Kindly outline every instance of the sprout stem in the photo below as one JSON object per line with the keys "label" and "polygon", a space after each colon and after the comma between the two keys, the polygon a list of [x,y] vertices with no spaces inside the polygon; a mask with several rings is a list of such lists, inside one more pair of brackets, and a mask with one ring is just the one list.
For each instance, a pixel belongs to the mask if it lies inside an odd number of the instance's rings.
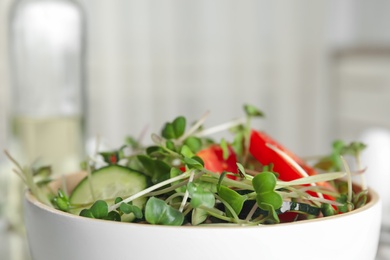
{"label": "sprout stem", "polygon": [[225,216],[223,212],[215,208],[209,208],[201,205],[199,208],[204,210],[207,211],[208,214],[215,217],[228,222],[234,222],[236,221],[232,218]]}
{"label": "sprout stem", "polygon": [[190,173],[189,172],[185,172],[182,174],[177,176],[161,182],[147,188],[127,198],[120,202],[109,207],[109,212],[114,210],[120,206],[123,202],[126,203],[143,196],[157,189],[174,182],[184,179],[189,177]]}
{"label": "sprout stem", "polygon": [[177,140],[180,142],[182,142],[184,140],[188,137],[194,134],[205,121],[209,114],[209,112],[206,112],[189,130],[182,136]]}
{"label": "sprout stem", "polygon": [[165,200],[165,201],[168,205],[174,198],[182,196],[184,197],[185,193],[181,193],[182,192],[178,193],[174,193]]}
{"label": "sprout stem", "polygon": [[347,174],[344,172],[332,172],[328,173],[323,173],[316,175],[309,176],[286,182],[284,181],[277,181],[277,185],[278,189],[280,187],[298,185],[310,184],[312,183],[328,181],[338,179],[343,177]]}
{"label": "sprout stem", "polygon": [[246,218],[246,221],[250,221],[250,220],[256,211],[258,207],[257,203],[254,203],[253,207],[252,208],[248,214]]}
{"label": "sprout stem", "polygon": [[244,118],[240,118],[229,122],[212,127],[201,131],[195,134],[198,137],[202,137],[214,134],[228,129],[242,124],[245,122]]}
{"label": "sprout stem", "polygon": [[[188,189],[187,188],[184,195],[179,210],[181,212],[183,212],[184,207],[188,199],[189,195]],[[190,175],[188,183],[189,181],[189,183],[193,181],[195,172],[194,170],[191,170]]]}
{"label": "sprout stem", "polygon": [[[367,190],[368,189],[366,180],[364,172],[361,174],[360,175],[361,183],[361,187],[363,191]],[[358,169],[359,172],[363,170],[362,164],[361,161],[361,157],[359,153],[355,156],[356,160]]]}
{"label": "sprout stem", "polygon": [[350,170],[349,166],[347,162],[344,158],[343,156],[340,156],[341,159],[344,167],[347,173],[348,191],[347,201],[348,205],[348,210],[350,211],[352,210],[350,205],[352,201],[352,197],[353,193],[352,188],[352,179]]}
{"label": "sprout stem", "polygon": [[215,194],[216,199],[217,199],[223,203],[227,210],[229,210],[229,211],[233,217],[236,223],[240,222],[239,221],[239,218],[237,214],[234,210],[231,205],[224,200],[222,198]]}

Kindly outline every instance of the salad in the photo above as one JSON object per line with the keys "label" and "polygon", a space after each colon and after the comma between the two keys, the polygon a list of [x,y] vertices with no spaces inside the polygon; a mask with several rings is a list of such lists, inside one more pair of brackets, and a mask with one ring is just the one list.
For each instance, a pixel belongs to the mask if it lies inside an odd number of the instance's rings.
{"label": "salad", "polygon": [[[339,140],[334,142],[331,154],[314,159],[310,164],[286,148],[265,132],[252,129],[251,122],[256,118],[264,117],[263,112],[251,105],[244,105],[244,117],[206,130],[203,126],[207,115],[189,126],[185,117],[180,116],[162,126],[160,134],[151,134],[152,145],[145,145],[133,138],[127,137],[124,145],[116,150],[100,152],[82,163],[82,168],[86,173],[86,177],[80,181],[69,195],[64,188],[54,191],[50,187],[51,171],[49,166],[35,168],[30,166],[22,167],[7,151],[6,153],[16,166],[15,172],[21,177],[32,193],[39,201],[56,209],[85,217],[105,220],[162,225],[253,225],[273,224],[319,218],[347,212],[363,206],[367,201],[368,192],[364,177],[364,170],[360,161],[360,153],[366,147],[362,143],[354,142],[347,144]],[[210,138],[213,133],[225,131],[228,137],[217,140]],[[352,184],[353,175],[360,175],[360,189]]]}

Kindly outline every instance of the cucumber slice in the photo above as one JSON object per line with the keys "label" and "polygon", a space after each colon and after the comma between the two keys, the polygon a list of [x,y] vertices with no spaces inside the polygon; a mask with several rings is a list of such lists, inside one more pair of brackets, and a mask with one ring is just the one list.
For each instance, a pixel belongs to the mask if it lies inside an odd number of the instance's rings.
{"label": "cucumber slice", "polygon": [[[87,205],[94,202],[96,200],[106,200],[109,205],[112,205],[116,197],[126,198],[144,189],[148,186],[148,178],[140,172],[133,170],[129,168],[117,165],[111,165],[99,169],[91,173],[90,181],[87,175],[74,189],[69,198],[71,204],[76,205]],[[146,202],[146,198],[140,198],[133,201],[133,204],[142,208]],[[81,211],[80,207],[79,209],[73,212],[77,215],[77,211]],[[92,196],[91,188],[92,186],[94,197]]]}

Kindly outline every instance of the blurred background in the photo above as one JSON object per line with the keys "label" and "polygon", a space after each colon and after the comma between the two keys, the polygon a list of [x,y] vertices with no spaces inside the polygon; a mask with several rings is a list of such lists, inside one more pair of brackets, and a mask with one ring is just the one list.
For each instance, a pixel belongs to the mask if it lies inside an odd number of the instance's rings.
{"label": "blurred background", "polygon": [[[64,7],[54,11],[65,20],[47,31],[58,40],[58,45],[74,39],[69,57],[73,57],[61,71],[65,71],[67,83],[56,86],[57,78],[45,87],[41,80],[48,75],[35,73],[33,77],[21,79],[21,72],[29,66],[37,69],[45,62],[23,53],[24,26],[39,28],[39,23],[47,25],[48,14],[43,12],[16,20],[13,0],[0,0],[0,147],[18,153],[14,143],[16,133],[26,131],[21,139],[26,141],[31,134],[19,119],[32,111],[51,117],[60,101],[53,96],[68,94],[70,101],[59,112],[78,119],[60,127],[68,129],[66,143],[81,143],[82,147],[68,147],[69,151],[90,151],[98,135],[107,148],[116,148],[123,144],[126,135],[138,136],[147,128],[149,132],[158,132],[163,123],[183,114],[192,122],[210,110],[206,125],[213,126],[243,115],[242,105],[246,103],[253,104],[265,112],[266,118],[255,122],[256,127],[268,132],[291,150],[302,156],[321,155],[330,151],[332,141],[338,138],[348,141],[361,140],[369,144],[365,158],[371,185],[381,192],[385,202],[389,205],[390,167],[387,163],[390,153],[390,32],[384,25],[390,24],[390,2],[385,0],[331,0],[298,0],[294,1],[264,0],[229,1],[223,0],[173,1],[142,0],[136,1],[80,0],[75,2],[78,14]],[[28,259],[28,254],[18,249],[27,247],[16,238],[3,237],[0,241],[4,248],[0,259]],[[0,172],[0,203],[5,204],[6,195],[12,187],[7,169]],[[50,53],[50,48],[37,41],[28,49],[33,53]],[[70,163],[58,171],[74,170],[76,166]],[[36,39],[42,36],[38,31],[28,37]],[[46,123],[33,130],[41,134]],[[0,163],[7,165],[5,156],[0,155]],[[26,101],[38,93],[35,103]],[[6,220],[0,221],[0,230],[7,225]],[[64,2],[59,0],[41,0],[36,2]],[[386,248],[381,248],[380,254],[385,254]],[[69,20],[69,27],[62,26]],[[48,99],[48,105],[40,107]],[[48,72],[54,68],[47,65]]]}

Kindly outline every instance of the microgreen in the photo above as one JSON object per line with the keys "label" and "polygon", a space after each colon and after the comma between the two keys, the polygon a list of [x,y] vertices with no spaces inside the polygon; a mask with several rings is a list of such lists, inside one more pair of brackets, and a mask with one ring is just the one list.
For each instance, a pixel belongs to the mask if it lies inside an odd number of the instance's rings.
{"label": "microgreen", "polygon": [[70,205],[69,199],[68,197],[62,189],[58,189],[57,194],[57,196],[53,197],[52,202],[55,207],[61,210],[66,212],[69,211]]}
{"label": "microgreen", "polygon": [[[172,169],[171,167],[170,174],[170,178],[173,178],[178,176],[182,174],[182,171],[180,169],[173,167]],[[186,191],[186,187],[184,186],[180,186],[174,190],[179,193],[181,192],[185,192]],[[170,185],[174,185],[179,183],[179,181],[175,182]]]}
{"label": "microgreen", "polygon": [[192,183],[194,182],[189,182],[187,186],[187,189],[189,193],[189,195],[191,199],[190,203],[193,208],[197,208],[201,206],[207,207],[210,208],[214,207],[215,203],[215,199],[214,194],[210,191],[206,189],[203,188],[202,185],[196,184]]}
{"label": "microgreen", "polygon": [[126,145],[131,147],[134,150],[142,148],[142,144],[139,143],[135,138],[131,136],[127,136],[125,139],[125,143]]}
{"label": "microgreen", "polygon": [[[237,192],[225,186],[219,186],[218,193],[219,196],[231,206],[234,211],[237,215],[240,214],[241,211],[243,207],[244,202],[247,200],[247,196],[243,195],[241,195]],[[226,215],[231,216],[231,212],[228,211]]]}
{"label": "microgreen", "polygon": [[[47,193],[46,189],[41,188],[37,183],[37,182],[34,178],[34,173],[39,175],[40,170],[34,170],[33,167],[29,166],[22,166],[13,158],[9,152],[5,150],[4,153],[15,166],[17,168],[12,170],[16,173],[30,190],[31,192],[38,200],[47,205],[52,205],[49,198],[50,197],[54,196],[53,195],[52,193]],[[50,173],[46,171],[45,171],[45,173]]]}
{"label": "microgreen", "polygon": [[243,135],[244,147],[243,154],[243,158],[242,160],[245,164],[247,160],[249,155],[250,135],[251,131],[251,122],[254,117],[263,117],[264,113],[254,106],[252,105],[246,104],[244,105],[244,109],[247,118],[245,127],[241,130],[243,130],[242,137]]}
{"label": "microgreen", "polygon": [[175,226],[182,225],[184,218],[183,214],[181,212],[167,204],[162,200],[155,197],[150,197],[145,207],[145,217],[146,221],[151,224],[162,225],[171,225]]}
{"label": "microgreen", "polygon": [[180,137],[184,134],[186,125],[186,120],[184,117],[180,116],[176,118],[171,122],[166,123],[161,133],[164,138],[169,139],[176,139]]}
{"label": "microgreen", "polygon": [[244,110],[247,116],[254,117],[263,117],[264,115],[264,113],[260,110],[254,106],[253,105],[245,104],[244,106]]}
{"label": "microgreen", "polygon": [[183,158],[183,162],[191,169],[197,169],[199,170],[203,169],[204,165],[203,161],[200,157],[196,156],[191,157],[193,158],[185,157]]}
{"label": "microgreen", "polygon": [[283,201],[281,195],[276,192],[275,189],[277,181],[275,175],[271,172],[262,172],[254,177],[252,180],[252,183],[257,195],[256,200],[259,207],[267,211],[269,207],[264,205],[266,204],[271,205],[275,210],[281,207]]}
{"label": "microgreen", "polygon": [[349,211],[350,207],[348,201],[348,196],[346,194],[342,194],[340,197],[336,198],[336,201],[342,204],[342,206],[338,206],[338,208],[339,212],[340,212],[344,213]]}
{"label": "microgreen", "polygon": [[223,159],[226,160],[228,159],[229,155],[229,150],[228,145],[225,139],[222,139],[220,143],[220,147],[222,148],[223,154]]}
{"label": "microgreen", "polygon": [[119,151],[110,151],[108,152],[102,152],[98,153],[104,158],[102,159],[108,164],[117,164],[121,157]]}
{"label": "microgreen", "polygon": [[180,154],[181,154],[185,157],[191,158],[191,157],[195,156],[195,155],[191,149],[186,145],[183,145],[181,149]]}
{"label": "microgreen", "polygon": [[245,135],[246,134],[242,131],[237,131],[235,135],[232,144],[233,149],[237,155],[241,157],[242,156],[244,152],[244,147],[243,147]]}
{"label": "microgreen", "polygon": [[[337,140],[333,142],[331,154],[321,158],[315,165],[315,167],[321,169],[325,171],[340,171],[344,168],[344,164],[341,158],[343,156],[352,156],[355,160],[357,164],[358,171],[362,171],[361,161],[360,157],[362,152],[366,147],[365,143],[357,142],[352,142],[348,144],[341,140]],[[361,185],[363,190],[367,189],[366,181],[364,176],[365,175],[361,174]]]}
{"label": "microgreen", "polygon": [[122,198],[119,197],[115,199],[115,203],[119,203],[120,207],[116,210],[111,211],[106,201],[102,200],[98,200],[89,208],[82,209],[79,215],[84,217],[91,218],[106,220],[118,221],[122,221],[122,216],[125,214],[133,214],[135,218],[141,219],[143,216],[142,210],[138,207],[129,202],[128,203],[122,202]]}
{"label": "microgreen", "polygon": [[209,214],[207,211],[201,208],[194,208],[192,211],[191,220],[191,224],[195,226],[196,225],[200,225],[202,223],[208,218]]}
{"label": "microgreen", "polygon": [[184,144],[194,153],[196,153],[200,150],[202,146],[202,143],[201,139],[193,136],[191,136],[184,140]]}
{"label": "microgreen", "polygon": [[323,203],[321,206],[321,210],[322,214],[326,217],[326,216],[330,216],[335,215],[335,211],[333,207],[329,204],[327,203]]}
{"label": "microgreen", "polygon": [[140,161],[144,168],[144,171],[143,171],[146,175],[150,176],[153,183],[158,183],[169,178],[169,175],[171,167],[168,164],[161,160],[152,159],[151,157],[144,155],[138,155],[137,157],[139,161]]}
{"label": "microgreen", "polygon": [[133,206],[131,202],[129,203],[121,203],[120,206],[119,210],[125,214],[128,214],[133,213],[136,218],[141,219],[143,216],[142,210],[138,207],[134,205]]}
{"label": "microgreen", "polygon": [[[287,212],[295,212],[296,216],[292,221],[323,216],[329,216],[353,210],[366,204],[368,196],[359,155],[366,146],[358,141],[347,144],[339,140],[334,142],[331,154],[320,159],[315,165],[324,173],[309,175],[297,161],[280,147],[267,143],[263,145],[271,150],[303,177],[283,182],[278,178],[284,173],[272,171],[276,165],[272,162],[263,163],[249,151],[250,146],[257,145],[250,139],[255,131],[251,127],[251,123],[254,118],[264,117],[264,113],[252,105],[245,104],[243,108],[245,117],[205,129],[203,125],[208,112],[186,130],[187,119],[182,116],[177,117],[172,121],[166,123],[159,134],[150,134],[153,145],[143,146],[140,141],[130,137],[126,138],[125,144],[118,149],[97,153],[109,167],[123,167],[142,176],[144,186],[134,193],[114,198],[99,198],[99,190],[94,181],[94,172],[99,170],[99,165],[91,158],[83,163],[83,169],[87,171],[88,185],[92,200],[82,204],[72,204],[72,193],[68,196],[65,185],[54,194],[47,186],[50,179],[51,170],[49,166],[39,167],[23,167],[7,154],[16,167],[15,171],[39,200],[60,210],[69,212],[78,211],[81,216],[98,219],[127,222],[145,222],[156,225],[181,225],[185,224],[202,225],[209,223],[231,223],[243,225],[275,224],[284,220],[278,216]],[[351,171],[343,156],[351,156],[357,160],[357,171],[362,177],[362,190],[356,193],[352,190]],[[226,130],[233,135],[232,139],[223,137],[219,140],[214,140],[208,136]],[[203,150],[218,147],[218,155],[211,153],[212,159],[202,154]],[[320,185],[325,182],[332,184],[334,189],[327,189]],[[231,165],[230,158],[236,158],[236,167]],[[347,181],[342,180],[346,175]]]}
{"label": "microgreen", "polygon": [[266,221],[270,223],[279,223],[280,221],[275,209],[275,207],[271,204],[265,202],[261,202],[259,205],[259,207],[267,212],[266,218],[262,221]]}
{"label": "microgreen", "polygon": [[93,216],[98,219],[103,219],[107,217],[108,213],[108,206],[106,202],[101,200],[99,200],[95,202],[90,209],[90,211]]}

